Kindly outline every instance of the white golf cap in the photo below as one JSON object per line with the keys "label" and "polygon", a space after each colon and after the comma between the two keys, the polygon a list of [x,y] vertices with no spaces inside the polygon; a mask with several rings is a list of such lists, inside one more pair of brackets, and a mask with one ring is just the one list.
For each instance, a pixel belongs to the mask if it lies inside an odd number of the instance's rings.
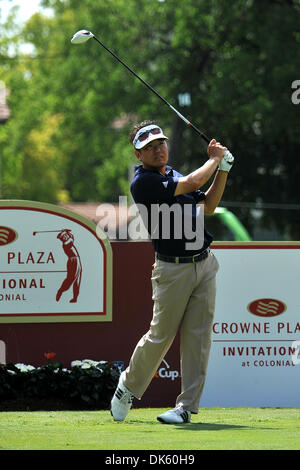
{"label": "white golf cap", "polygon": [[164,134],[161,128],[154,124],[152,124],[141,128],[136,134],[133,141],[133,145],[137,150],[141,149],[145,146],[150,142],[157,139],[168,139]]}

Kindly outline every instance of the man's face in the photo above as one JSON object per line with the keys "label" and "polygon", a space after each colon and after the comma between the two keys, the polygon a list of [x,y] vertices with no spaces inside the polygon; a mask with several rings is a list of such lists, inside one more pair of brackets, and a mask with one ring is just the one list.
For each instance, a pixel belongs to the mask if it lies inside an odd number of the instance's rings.
{"label": "man's face", "polygon": [[164,171],[168,160],[168,148],[165,139],[157,139],[152,141],[140,150],[135,150],[135,154],[137,158],[141,161],[145,169],[153,170]]}

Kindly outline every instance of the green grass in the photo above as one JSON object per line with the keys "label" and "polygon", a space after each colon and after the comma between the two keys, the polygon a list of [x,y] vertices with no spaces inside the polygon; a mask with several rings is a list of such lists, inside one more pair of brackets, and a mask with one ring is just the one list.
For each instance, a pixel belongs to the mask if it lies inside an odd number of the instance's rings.
{"label": "green grass", "polygon": [[300,450],[300,409],[248,408],[202,408],[197,415],[192,415],[192,423],[180,425],[165,425],[158,422],[156,416],[166,410],[158,409],[132,409],[125,422],[114,422],[111,417],[109,411],[66,411],[0,412],[0,450],[141,450],[281,450]]}

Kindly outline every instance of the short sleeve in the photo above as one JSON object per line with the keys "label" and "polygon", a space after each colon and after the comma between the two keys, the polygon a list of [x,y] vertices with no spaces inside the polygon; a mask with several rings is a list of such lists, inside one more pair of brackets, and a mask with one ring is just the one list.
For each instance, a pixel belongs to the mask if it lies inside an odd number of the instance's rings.
{"label": "short sleeve", "polygon": [[131,192],[135,202],[144,203],[142,202],[161,201],[169,201],[174,198],[174,195],[178,181],[178,177],[169,175],[162,175],[154,172],[150,174],[145,174],[137,175],[134,179],[131,185]]}

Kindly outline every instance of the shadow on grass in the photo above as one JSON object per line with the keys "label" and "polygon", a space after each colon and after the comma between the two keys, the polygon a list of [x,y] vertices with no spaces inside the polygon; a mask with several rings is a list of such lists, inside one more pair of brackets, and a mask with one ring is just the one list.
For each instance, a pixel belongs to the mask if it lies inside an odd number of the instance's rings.
{"label": "shadow on grass", "polygon": [[250,427],[241,425],[234,425],[211,423],[183,423],[181,424],[174,424],[173,426],[179,429],[183,429],[193,431],[213,431],[224,430],[228,430],[239,429],[237,430],[246,429],[250,429]]}
{"label": "shadow on grass", "polygon": [[[254,426],[235,425],[211,423],[181,423],[179,424],[173,424],[174,427],[182,430],[183,429],[193,431],[202,431],[235,430],[247,430],[245,429],[251,430],[255,430]],[[269,429],[273,429],[274,431],[274,428],[268,428],[264,427],[264,428],[259,427],[260,431],[262,429],[266,430]],[[171,426],[167,424],[166,424],[166,426]]]}
{"label": "shadow on grass", "polygon": [[[254,431],[259,429],[260,430],[275,430],[275,428],[265,427],[261,427],[259,424],[255,426],[239,425],[234,424],[212,423],[190,423],[168,424],[160,422],[155,420],[151,421],[144,421],[140,419],[138,420],[132,419],[128,419],[126,422],[127,425],[149,425],[149,429],[143,429],[144,432],[157,432],[157,427],[155,426],[166,428],[170,427],[180,429],[178,430],[193,431],[219,431],[246,430],[250,430]],[[119,422],[121,423],[116,424],[123,424],[123,422]]]}
{"label": "shadow on grass", "polygon": [[146,421],[130,419],[130,420],[126,421],[126,424],[138,424],[149,425],[152,427],[155,423],[155,431],[157,431],[156,425],[160,427],[173,427],[179,429],[194,431],[210,431],[225,430],[240,429],[238,430],[247,429],[252,429],[248,426],[239,425],[235,425],[211,423],[188,423],[168,424],[156,421]]}

